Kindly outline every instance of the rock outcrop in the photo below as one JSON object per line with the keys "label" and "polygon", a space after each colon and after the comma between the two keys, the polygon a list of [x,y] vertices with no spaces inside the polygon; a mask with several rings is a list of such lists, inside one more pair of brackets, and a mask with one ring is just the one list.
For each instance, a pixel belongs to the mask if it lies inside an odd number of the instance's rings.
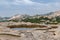
{"label": "rock outcrop", "polygon": [[0,40],[60,40],[60,27],[56,26],[53,26],[45,28],[34,28],[31,30],[14,30],[10,28],[6,27],[5,27],[1,25],[0,28]]}
{"label": "rock outcrop", "polygon": [[[34,30],[12,30],[12,29],[6,28],[6,29],[2,28],[2,27],[0,28],[0,40],[59,40],[59,35],[58,38],[55,35],[53,35],[53,32],[49,32],[48,29],[45,29],[44,31],[43,29],[38,30],[38,29],[34,29]],[[42,30],[43,30],[43,31]],[[57,32],[57,31],[56,32]]]}

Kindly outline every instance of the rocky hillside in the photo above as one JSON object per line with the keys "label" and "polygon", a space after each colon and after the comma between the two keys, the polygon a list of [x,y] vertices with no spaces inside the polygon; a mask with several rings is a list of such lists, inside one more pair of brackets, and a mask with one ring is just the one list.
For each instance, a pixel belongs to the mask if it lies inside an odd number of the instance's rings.
{"label": "rocky hillside", "polygon": [[55,17],[60,16],[60,11],[54,11],[56,12],[51,12],[45,16],[51,17]]}
{"label": "rocky hillside", "polygon": [[[36,18],[34,17],[38,18],[42,16],[54,17],[60,16],[60,11],[54,11],[56,12],[51,12],[47,14],[41,15],[37,15],[31,16],[32,18]],[[18,18],[22,19],[27,17],[31,17],[28,15],[22,15],[18,14],[13,16],[9,19],[11,20],[12,19],[20,19]]]}
{"label": "rocky hillside", "polygon": [[[60,11],[54,11],[56,12],[51,12],[47,14],[41,15],[34,15],[32,16],[24,14],[24,15],[17,14],[11,17],[0,17],[0,21],[5,20],[9,20],[18,21],[25,20],[23,21],[27,20],[30,20],[31,18],[34,22],[35,19],[38,20],[36,19],[40,20],[40,19],[44,20],[42,19],[46,17],[49,18],[54,18],[60,16]],[[39,22],[40,21],[38,21],[38,22]]]}
{"label": "rocky hillside", "polygon": [[23,15],[17,14],[13,16],[9,19],[7,20],[19,20],[24,19],[30,16],[25,14]]}

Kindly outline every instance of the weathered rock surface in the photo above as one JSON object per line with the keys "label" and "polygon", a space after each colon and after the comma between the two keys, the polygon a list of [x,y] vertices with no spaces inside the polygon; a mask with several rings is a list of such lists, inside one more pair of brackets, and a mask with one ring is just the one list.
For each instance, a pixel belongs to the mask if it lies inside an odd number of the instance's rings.
{"label": "weathered rock surface", "polygon": [[0,27],[0,40],[60,40],[60,31],[58,29],[60,28],[54,29],[56,30],[48,29],[39,29],[27,30],[13,30],[9,28],[5,27]]}
{"label": "weathered rock surface", "polygon": [[0,39],[3,40],[54,40],[54,39],[53,35],[47,32],[45,33],[43,33],[38,30],[37,31],[35,30],[36,31],[32,30],[33,31],[19,31],[19,33],[16,32],[18,31],[14,32],[10,31],[12,32],[3,32],[5,33],[1,32],[0,33]]}

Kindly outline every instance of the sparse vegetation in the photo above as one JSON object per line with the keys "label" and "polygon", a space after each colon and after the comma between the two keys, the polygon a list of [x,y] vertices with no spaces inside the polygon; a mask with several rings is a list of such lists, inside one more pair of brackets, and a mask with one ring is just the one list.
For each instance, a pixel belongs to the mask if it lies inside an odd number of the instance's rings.
{"label": "sparse vegetation", "polygon": [[43,23],[41,22],[48,24],[53,23],[51,24],[56,24],[60,23],[60,17],[57,17],[49,19],[48,17],[42,17],[38,18],[27,18],[21,21],[27,22],[36,23]]}

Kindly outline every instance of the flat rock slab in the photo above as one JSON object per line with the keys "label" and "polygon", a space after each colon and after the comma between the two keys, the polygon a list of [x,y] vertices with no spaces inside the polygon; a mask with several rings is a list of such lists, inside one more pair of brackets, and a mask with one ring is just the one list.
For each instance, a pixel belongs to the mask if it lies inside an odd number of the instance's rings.
{"label": "flat rock slab", "polygon": [[2,35],[1,33],[0,38],[2,40],[54,40],[53,36],[51,35],[53,34],[46,33],[42,33],[38,31],[34,31],[30,32],[32,31],[29,32],[25,31],[21,31],[20,33],[20,37],[16,36],[11,35],[13,34],[7,35],[9,34]]}
{"label": "flat rock slab", "polygon": [[[56,36],[52,34],[54,33],[51,33],[47,31],[43,31],[43,32],[40,30],[19,30],[21,31],[17,30],[10,30],[12,29],[5,30],[5,29],[2,31],[0,31],[0,40],[60,40],[60,36],[59,38],[54,37]],[[60,35],[59,31],[56,33],[59,33]],[[8,32],[8,30],[9,30],[9,31]]]}

